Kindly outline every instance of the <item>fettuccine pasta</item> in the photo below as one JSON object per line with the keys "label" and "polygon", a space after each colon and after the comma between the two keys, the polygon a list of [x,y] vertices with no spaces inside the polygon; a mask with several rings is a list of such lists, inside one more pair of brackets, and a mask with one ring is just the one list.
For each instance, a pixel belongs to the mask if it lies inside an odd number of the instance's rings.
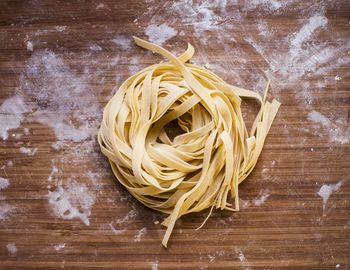
{"label": "fettuccine pasta", "polygon": [[[188,63],[194,53],[194,49],[189,43],[187,50],[178,58],[160,46],[135,37],[135,43],[141,47],[160,54],[169,60],[148,67],[127,79],[119,88],[104,109],[103,118],[98,135],[98,139],[102,152],[109,160],[113,172],[118,180],[135,198],[148,207],[170,215],[161,223],[167,227],[162,243],[166,247],[177,219],[189,213],[202,211],[206,208],[239,211],[238,186],[252,171],[262,150],[264,142],[280,104],[275,99],[271,103],[266,100],[266,90],[263,98],[257,93],[228,84],[212,72],[202,67]],[[242,118],[241,105],[241,98],[255,99],[261,106],[249,133]],[[167,132],[166,125],[176,120],[182,132],[172,139]],[[234,198],[233,204],[228,202],[229,197]]]}

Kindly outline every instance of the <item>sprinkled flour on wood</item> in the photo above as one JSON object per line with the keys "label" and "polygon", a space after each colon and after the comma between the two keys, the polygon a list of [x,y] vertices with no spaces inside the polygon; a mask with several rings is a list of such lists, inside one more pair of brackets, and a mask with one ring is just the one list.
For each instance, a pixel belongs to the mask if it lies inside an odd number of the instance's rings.
{"label": "sprinkled flour on wood", "polygon": [[158,260],[154,260],[156,261],[150,262],[151,270],[158,270],[158,264],[159,264]]}
{"label": "sprinkled flour on wood", "polygon": [[30,148],[24,147],[20,147],[19,151],[23,154],[25,154],[29,156],[31,156],[35,155],[36,151],[37,153],[37,148]]}
{"label": "sprinkled flour on wood", "polygon": [[65,219],[79,219],[86,225],[90,225],[89,218],[91,212],[91,208],[95,202],[95,196],[89,189],[85,184],[80,184],[73,180],[65,186],[59,183],[56,190],[48,192],[48,200],[52,207],[56,216]]}
{"label": "sprinkled flour on wood", "polygon": [[32,52],[34,49],[33,43],[31,41],[27,41],[26,46],[27,50]]}
{"label": "sprinkled flour on wood", "polygon": [[8,179],[1,177],[0,178],[0,199],[1,197],[0,204],[0,221],[4,221],[9,219],[12,214],[14,213],[16,208],[13,206],[7,203],[4,203],[2,202],[6,200],[6,196],[5,196],[1,194],[1,191],[9,187],[10,186],[10,182]]}
{"label": "sprinkled flour on wood", "polygon": [[0,190],[6,189],[10,184],[9,180],[5,178],[0,177]]}
{"label": "sprinkled flour on wood", "polygon": [[174,28],[170,27],[165,23],[162,24],[158,26],[153,24],[146,27],[145,32],[151,42],[153,42],[159,45],[161,45],[165,42],[173,37],[177,34],[177,32]]}
{"label": "sprinkled flour on wood", "polygon": [[266,199],[270,196],[270,194],[269,190],[264,190],[260,191],[259,195],[253,200],[253,204],[256,206],[259,206],[265,203]]}
{"label": "sprinkled flour on wood", "polygon": [[122,35],[119,35],[114,38],[115,39],[110,40],[120,48],[123,50],[127,50],[131,48],[132,47],[132,43],[131,39],[126,36]]}
{"label": "sprinkled flour on wood", "polygon": [[136,242],[140,242],[141,240],[147,232],[147,228],[145,227],[143,228],[137,232],[137,233],[134,238],[135,243]]}
{"label": "sprinkled flour on wood", "polygon": [[9,98],[4,101],[0,107],[0,127],[1,125],[0,133],[0,137],[4,140],[8,139],[8,132],[9,130],[18,128],[23,120],[24,120],[24,116],[23,114],[29,111],[29,109],[24,103],[23,99],[20,95],[16,95],[14,96]]}
{"label": "sprinkled flour on wood", "polygon": [[54,249],[57,251],[59,251],[65,248],[66,244],[67,243],[61,243],[54,245]]}
{"label": "sprinkled flour on wood", "polygon": [[116,229],[111,222],[110,224],[108,224],[109,227],[113,233],[117,235],[121,234],[127,230],[125,229],[123,229],[119,230],[121,229]]}
{"label": "sprinkled flour on wood", "polygon": [[102,51],[102,47],[98,46],[100,45],[93,44],[95,45],[92,45],[89,47],[91,51],[97,52]]}
{"label": "sprinkled flour on wood", "polygon": [[323,213],[324,215],[325,211],[328,200],[333,192],[335,192],[339,190],[342,185],[342,181],[341,181],[336,184],[325,185],[327,184],[322,185],[320,189],[317,193],[321,198],[322,196],[323,204]]}
{"label": "sprinkled flour on wood", "polygon": [[61,141],[68,140],[78,142],[82,141],[96,134],[96,130],[99,122],[99,117],[96,117],[100,111],[99,105],[87,99],[81,100],[83,96],[93,97],[94,95],[87,85],[90,77],[89,74],[77,75],[66,65],[61,57],[48,50],[37,52],[31,57],[25,70],[20,77],[20,92],[24,97],[28,103],[32,104],[32,113],[30,119],[49,126],[54,129],[57,138]]}
{"label": "sprinkled flour on wood", "polygon": [[329,135],[329,139],[331,142],[342,143],[340,144],[345,144],[350,142],[350,128],[347,122],[339,121],[332,121],[327,117],[319,112],[315,111],[311,111],[308,115],[308,120],[312,122],[316,125],[316,130],[315,128],[314,133],[317,135],[321,135],[321,134],[317,128],[318,127],[322,127]]}
{"label": "sprinkled flour on wood", "polygon": [[8,243],[6,246],[6,247],[8,251],[8,255],[12,257],[18,256],[17,255],[17,248],[15,243]]}
{"label": "sprinkled flour on wood", "polygon": [[291,40],[291,44],[290,55],[292,59],[293,59],[300,54],[301,48],[304,42],[310,39],[310,38],[315,31],[319,28],[326,26],[326,25],[328,21],[326,17],[322,14],[317,14],[308,19],[308,23],[302,26],[302,28],[296,33],[294,35]]}

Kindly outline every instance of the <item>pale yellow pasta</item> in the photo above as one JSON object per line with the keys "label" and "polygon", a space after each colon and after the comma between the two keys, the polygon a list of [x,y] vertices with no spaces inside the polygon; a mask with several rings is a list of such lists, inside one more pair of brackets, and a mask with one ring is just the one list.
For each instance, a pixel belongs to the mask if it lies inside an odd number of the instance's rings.
{"label": "pale yellow pasta", "polygon": [[[161,223],[167,227],[162,244],[166,246],[177,219],[186,214],[201,211],[210,207],[235,211],[239,210],[238,195],[238,186],[252,171],[262,150],[265,139],[280,105],[276,100],[268,102],[257,93],[227,84],[219,77],[205,68],[188,63],[194,53],[194,49],[189,43],[187,49],[181,56],[177,57],[158,45],[150,43],[135,37],[135,43],[141,47],[160,54],[170,61],[153,65],[142,70],[125,81],[105,107],[98,138],[103,154],[108,157],[112,169],[119,182],[138,200],[146,206],[170,215]],[[259,102],[260,108],[249,134],[243,120],[241,110],[241,98],[251,98]],[[164,126],[175,120],[184,132],[174,138],[169,138]],[[228,202],[229,197],[234,198],[233,205]]]}

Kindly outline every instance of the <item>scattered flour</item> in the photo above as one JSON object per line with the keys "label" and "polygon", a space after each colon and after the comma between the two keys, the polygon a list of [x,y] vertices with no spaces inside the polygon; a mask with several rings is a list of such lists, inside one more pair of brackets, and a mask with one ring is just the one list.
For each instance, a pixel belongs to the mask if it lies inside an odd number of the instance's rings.
{"label": "scattered flour", "polygon": [[238,255],[239,260],[242,262],[246,261],[246,258],[244,254],[240,251]]}
{"label": "scattered flour", "polygon": [[32,52],[34,49],[33,43],[31,41],[27,41],[26,46],[27,50]]}
{"label": "scattered flour", "polygon": [[153,24],[148,26],[145,30],[145,32],[151,42],[153,42],[159,45],[161,45],[165,42],[173,37],[177,34],[177,31],[165,23],[162,24],[157,26]]}
{"label": "scattered flour", "polygon": [[111,41],[123,50],[128,50],[132,47],[132,43],[131,39],[126,36],[122,35],[118,35],[113,39]]}
{"label": "scattered flour", "polygon": [[[64,63],[63,59],[54,53],[48,50],[36,52],[29,60],[27,67],[20,77],[20,93],[28,103],[32,104],[32,112],[29,119],[49,126],[54,129],[57,138],[61,141],[73,141],[78,142],[83,141],[95,135],[99,122],[99,115],[100,109],[99,105],[86,98],[82,101],[82,97],[94,97],[92,90],[87,85],[90,79],[88,74],[84,74],[80,76],[76,76],[72,70]],[[22,108],[21,112],[25,111]]]}
{"label": "scattered flour", "polygon": [[8,220],[13,213],[14,213],[16,208],[14,206],[4,203],[0,203],[0,221]]}
{"label": "scattered flour", "polygon": [[327,126],[331,125],[331,120],[322,114],[316,111],[313,111],[308,114],[308,120],[313,122],[322,124],[323,126]]}
{"label": "scattered flour", "polygon": [[88,219],[91,213],[91,208],[95,202],[95,196],[89,189],[85,184],[81,184],[73,180],[65,187],[60,183],[59,183],[56,190],[51,192],[50,190],[48,193],[48,200],[53,209],[56,216],[65,219],[79,219],[86,225],[90,225],[89,219]]}
{"label": "scattered flour", "polygon": [[[1,201],[0,199],[0,221],[4,221],[9,219],[10,216],[14,213],[15,209],[15,207],[6,203],[2,203],[2,201],[6,199],[6,196],[2,196],[0,192]],[[0,177],[0,191],[5,189],[9,187],[10,185],[10,183],[8,179]]]}
{"label": "scattered flour", "polygon": [[266,37],[270,36],[271,34],[267,24],[263,21],[261,21],[263,20],[259,21],[257,26],[259,31],[259,35]]}
{"label": "scattered flour", "polygon": [[334,79],[337,81],[343,80],[341,79],[343,78],[338,75],[336,75]]}
{"label": "scattered flour", "polygon": [[255,9],[259,7],[266,8],[269,10],[274,11],[279,10],[282,6],[282,2],[284,1],[270,0],[250,0],[252,1],[247,1],[247,8],[251,9]]}
{"label": "scattered flour", "polygon": [[[340,121],[332,121],[327,117],[319,112],[315,111],[311,111],[308,115],[308,120],[321,126],[328,132],[330,141],[333,142],[344,144],[349,143],[350,139],[350,127],[348,127],[348,124],[345,124]],[[321,135],[321,133],[317,131],[316,134]]]}
{"label": "scattered flour", "polygon": [[128,69],[131,75],[133,75],[137,73],[139,70],[140,72],[140,67],[139,62],[140,64],[140,58],[137,56],[133,56],[130,61],[130,63]]}
{"label": "scattered flour", "polygon": [[241,264],[244,268],[244,270],[248,270],[252,269],[248,266],[250,266],[248,261],[245,255],[240,248],[236,247],[234,248],[236,255],[237,253],[238,258],[241,263]]}
{"label": "scattered flour", "polygon": [[65,248],[66,244],[67,243],[59,243],[55,245],[54,244],[54,249],[57,251],[59,251]]}
{"label": "scattered flour", "polygon": [[323,213],[325,213],[326,203],[327,205],[328,200],[332,193],[338,191],[342,185],[342,181],[341,181],[336,184],[326,185],[327,184],[322,185],[320,189],[317,194],[321,197],[322,197],[323,203]]}
{"label": "scattered flour", "polygon": [[216,257],[219,257],[225,255],[225,250],[220,250],[222,251],[217,251],[213,254],[208,254],[209,261],[212,263],[213,262],[218,258]]}
{"label": "scattered flour", "polygon": [[96,10],[102,9],[106,7],[105,6],[103,3],[99,3],[96,7]]}
{"label": "scattered flour", "polygon": [[7,99],[6,99],[0,107],[0,127],[1,125],[0,133],[0,137],[5,141],[8,137],[8,132],[9,130],[18,128],[23,120],[24,120],[24,115],[22,114],[29,112],[29,108],[24,104],[23,98],[19,95],[16,95]]}
{"label": "scattered flour", "polygon": [[8,243],[6,246],[6,247],[8,251],[8,255],[12,257],[18,256],[17,255],[17,248],[15,243]]}
{"label": "scattered flour", "polygon": [[140,230],[138,232],[134,237],[134,242],[140,242],[143,237],[147,232],[147,228],[145,227]]}
{"label": "scattered flour", "polygon": [[59,172],[57,167],[54,165],[52,166],[52,170],[48,178],[48,182],[52,182],[52,180],[55,174],[57,174]]}
{"label": "scattered flour", "polygon": [[301,48],[304,42],[310,39],[310,38],[315,31],[319,28],[324,27],[327,23],[328,21],[326,17],[322,14],[317,14],[308,19],[308,23],[302,26],[302,28],[295,34],[291,40],[291,45],[290,54],[293,60],[298,54],[299,56],[301,49]]}
{"label": "scattered flour", "polygon": [[55,29],[59,32],[64,32],[66,30],[67,26],[55,26]]}
{"label": "scattered flour", "polygon": [[269,190],[263,190],[259,193],[258,197],[253,200],[253,204],[256,206],[259,206],[263,204],[270,195],[270,194]]}
{"label": "scattered flour", "polygon": [[35,155],[36,151],[37,153],[37,148],[30,148],[24,147],[20,147],[19,151],[23,154],[25,154],[29,156],[31,156]]}
{"label": "scattered flour", "polygon": [[266,190],[261,190],[257,196],[251,200],[245,200],[240,198],[239,200],[239,204],[241,209],[245,209],[251,206],[251,205],[260,206],[265,203],[266,199],[270,196],[270,192],[267,188]]}
{"label": "scattered flour", "polygon": [[155,262],[150,262],[151,270],[158,270],[158,264],[159,264],[158,260],[153,261]]}
{"label": "scattered flour", "polygon": [[109,227],[113,233],[117,235],[121,234],[127,230],[125,229],[123,229],[119,230],[121,229],[116,229],[111,222],[110,224],[108,224]]}
{"label": "scattered flour", "polygon": [[10,184],[9,180],[4,178],[0,177],[0,190],[5,189],[10,185]]}
{"label": "scattered flour", "polygon": [[99,45],[93,44],[95,45],[92,45],[88,48],[91,50],[95,52],[96,52],[102,51],[102,49]]}

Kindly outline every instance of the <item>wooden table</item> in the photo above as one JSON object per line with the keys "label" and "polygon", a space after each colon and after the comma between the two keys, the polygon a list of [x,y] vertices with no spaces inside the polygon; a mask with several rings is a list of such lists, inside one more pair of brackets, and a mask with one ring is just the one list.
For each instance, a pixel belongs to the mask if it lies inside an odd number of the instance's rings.
{"label": "wooden table", "polygon": [[[350,202],[350,131],[349,127],[350,105],[350,41],[350,1],[193,1],[174,2],[165,1],[1,1],[0,6],[0,98],[2,103],[15,95],[24,102],[25,109],[18,109],[14,117],[23,121],[7,132],[1,127],[1,133],[9,135],[6,140],[0,139],[0,175],[3,179],[0,195],[0,269],[93,269],[97,268],[116,269],[350,269]],[[166,250],[160,243],[165,229],[159,224],[165,216],[148,209],[133,199],[115,179],[95,140],[103,107],[115,91],[114,87],[138,70],[163,59],[131,44],[132,35],[162,42],[164,47],[177,54],[184,50],[188,41],[198,50],[193,61],[201,66],[209,62],[209,67],[228,82],[263,93],[267,79],[272,78],[268,99],[276,98],[283,104],[270,132],[256,168],[246,181],[240,185],[241,211],[236,213],[216,210],[201,230],[196,230],[209,212],[186,215],[177,224]],[[323,191],[333,191],[323,209],[323,198],[317,194],[323,185]],[[59,204],[60,200],[81,212],[78,218]],[[11,109],[2,106],[1,116],[12,114]],[[251,110],[245,110],[245,117],[251,120]]]}

